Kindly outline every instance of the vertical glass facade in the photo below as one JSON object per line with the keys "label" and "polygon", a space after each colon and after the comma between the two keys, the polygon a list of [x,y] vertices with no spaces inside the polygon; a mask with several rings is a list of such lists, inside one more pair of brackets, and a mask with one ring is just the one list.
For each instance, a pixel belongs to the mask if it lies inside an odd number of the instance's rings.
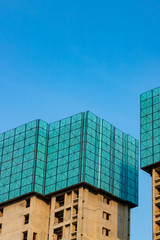
{"label": "vertical glass facade", "polygon": [[142,94],[140,99],[141,103],[141,168],[145,168],[150,165],[156,163],[160,161],[160,87],[157,88],[149,91]]}
{"label": "vertical glass facade", "polygon": [[0,151],[1,155],[0,160],[1,164],[0,165],[0,202],[3,202],[9,199],[25,194],[25,193],[33,191],[34,177],[35,166],[36,152],[36,145],[38,130],[38,121],[34,121],[32,122],[1,134],[0,135]]}
{"label": "vertical glass facade", "polygon": [[49,129],[47,165],[46,172],[45,195],[50,193],[67,187],[81,182],[81,172],[83,148],[83,123],[84,119],[83,118],[84,114],[80,113],[71,117],[50,124]]}
{"label": "vertical glass facade", "polygon": [[64,188],[74,185],[78,183],[85,182],[96,187],[104,190],[123,200],[138,205],[138,141],[129,135],[127,135],[106,121],[99,118],[90,112],[83,112],[53,123],[49,124],[41,120],[37,120],[1,134],[0,135],[0,203],[8,200],[33,191],[45,195]]}
{"label": "vertical glass facade", "polygon": [[88,112],[86,117],[87,121],[86,136],[86,154],[84,162],[85,164],[85,181],[99,188],[103,189],[112,194],[120,198],[133,203],[138,204],[138,141],[132,137],[123,133],[123,132],[116,128],[108,122],[97,117],[93,113]]}

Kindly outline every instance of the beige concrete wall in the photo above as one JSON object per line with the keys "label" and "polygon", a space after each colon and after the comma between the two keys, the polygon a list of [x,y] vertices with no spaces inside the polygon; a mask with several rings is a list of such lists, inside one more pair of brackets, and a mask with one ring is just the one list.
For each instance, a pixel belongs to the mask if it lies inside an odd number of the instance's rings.
{"label": "beige concrete wall", "polygon": [[155,226],[156,228],[155,219],[155,200],[156,192],[155,185],[155,181],[156,175],[154,167],[152,170],[152,236],[153,240],[157,239],[154,237],[156,237],[155,233],[156,231]]}
{"label": "beige concrete wall", "polygon": [[[64,205],[55,209],[56,203],[56,197],[53,197],[51,203],[52,201],[51,207],[50,236],[49,240],[57,240],[57,235],[53,233],[62,227],[63,240],[75,239],[80,240],[95,240],[99,239],[122,240],[130,240],[130,210],[128,206],[117,202],[112,200],[111,199],[110,204],[104,203],[104,196],[100,194],[95,194],[95,193],[81,187],[79,190],[79,195],[78,199],[74,199],[74,191],[72,191],[72,199],[70,203],[64,200]],[[55,223],[55,213],[64,210],[64,221],[61,223]],[[109,236],[105,236],[101,233],[103,228],[108,229],[109,231]],[[71,209],[71,214],[69,219],[65,219],[67,209]],[[78,205],[78,216],[75,218],[74,207],[76,205]],[[104,219],[103,213],[109,214],[109,220]],[[73,223],[77,221],[77,230],[75,233]],[[68,225],[70,228],[70,232],[68,235]],[[65,196],[66,199],[66,193]]]}
{"label": "beige concrete wall", "polygon": [[[57,235],[60,234],[63,240],[97,240],[101,239],[116,240],[130,240],[130,210],[128,206],[111,199],[107,204],[107,195],[105,199],[102,194],[98,194],[83,187],[78,188],[80,189],[73,189],[67,192],[62,193],[52,197],[49,205],[44,201],[39,199],[35,196],[31,197],[31,203],[29,208],[26,208],[26,201],[24,200],[9,205],[4,208],[3,216],[0,219],[0,223],[2,223],[2,231],[0,234],[0,240],[22,240],[22,234],[24,231],[28,231],[28,236],[27,240],[33,240],[33,232],[37,232],[37,240],[48,240],[48,234],[49,236],[49,240],[57,240]],[[24,222],[24,215],[29,214],[29,223],[25,225]],[[106,228],[109,232],[109,236],[104,235]],[[106,214],[109,215],[109,219],[106,219]]]}
{"label": "beige concrete wall", "polygon": [[[79,191],[78,189],[79,195],[79,197],[77,198],[74,190],[68,192],[63,194],[57,195],[57,197],[63,195],[64,195],[64,202],[63,206],[57,206],[59,205],[57,201],[56,200],[56,196],[52,197],[51,202],[50,221],[49,236],[49,240],[57,240],[57,235],[53,232],[56,231],[62,227],[62,230],[63,240],[68,240],[73,239],[79,235],[81,235],[81,232],[79,228],[77,228],[77,231],[74,231],[74,227],[73,223],[77,222],[77,226],[79,226],[81,225],[78,225],[78,221],[80,221],[82,208],[80,206],[80,202],[82,202],[81,192],[82,194],[83,192],[81,188]],[[56,217],[55,217],[57,213],[62,212],[63,210],[63,222],[58,223]],[[78,208],[78,214],[76,214],[76,208]],[[75,235],[72,235],[72,233],[75,233]]]}
{"label": "beige concrete wall", "polygon": [[[111,200],[109,204],[105,203],[104,202],[104,196],[100,194],[96,195],[88,190],[89,189],[85,189],[84,192],[83,214],[82,226],[83,230],[83,238],[81,239],[89,239],[87,240],[96,239],[94,240],[99,239],[122,240],[129,240],[129,222],[130,214],[128,206],[126,205],[121,204],[115,201]],[[109,230],[109,235],[108,237],[103,235],[102,232],[102,228],[105,228]],[[109,220],[104,219],[103,214],[103,212],[107,213],[110,215]]]}
{"label": "beige concrete wall", "polygon": [[[31,231],[32,233],[35,232],[37,233],[37,239],[40,240],[48,240],[48,236],[49,222],[49,217],[50,205],[45,202],[41,200],[36,198],[37,197],[33,197],[32,199],[32,203],[31,210],[32,208],[31,221]],[[30,239],[32,240],[32,238]]]}
{"label": "beige concrete wall", "polygon": [[160,240],[160,169],[158,166],[156,169],[156,167],[152,169],[152,225],[153,223],[152,230],[152,239],[155,240]]}
{"label": "beige concrete wall", "polygon": [[[2,231],[0,234],[0,240],[22,240],[23,238],[23,232],[28,231],[28,240],[32,240],[33,238],[33,232],[37,232],[37,239],[40,240],[47,240],[48,234],[49,211],[49,205],[47,204],[43,201],[34,196],[30,198],[30,207],[26,208],[26,202],[25,200],[14,203],[4,207],[3,214],[3,215],[0,219],[0,223],[2,223]],[[29,222],[28,224],[24,224],[24,216],[29,213]]]}

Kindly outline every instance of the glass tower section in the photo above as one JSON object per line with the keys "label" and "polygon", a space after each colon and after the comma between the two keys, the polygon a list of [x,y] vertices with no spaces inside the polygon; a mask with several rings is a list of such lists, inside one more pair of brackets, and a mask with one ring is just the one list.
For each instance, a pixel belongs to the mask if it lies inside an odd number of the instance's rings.
{"label": "glass tower section", "polygon": [[124,133],[106,121],[101,119],[88,111],[80,113],[53,123],[49,124],[41,120],[37,120],[23,125],[12,130],[0,134],[0,202],[4,202],[27,193],[36,192],[43,195],[47,195],[70,186],[80,183],[85,182],[95,187],[103,190],[117,197],[134,205],[138,205],[138,141],[129,135]]}
{"label": "glass tower section", "polygon": [[141,168],[150,172],[152,166],[148,166],[154,164],[160,161],[160,87],[157,88],[149,91],[148,91],[142,94],[140,99],[141,101]]}

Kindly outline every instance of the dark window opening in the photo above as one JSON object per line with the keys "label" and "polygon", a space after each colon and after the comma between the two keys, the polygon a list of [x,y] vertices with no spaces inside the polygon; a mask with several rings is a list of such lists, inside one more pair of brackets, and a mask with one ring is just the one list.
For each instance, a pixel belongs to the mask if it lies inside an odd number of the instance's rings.
{"label": "dark window opening", "polygon": [[156,213],[159,214],[160,214],[160,206],[156,206]]}
{"label": "dark window opening", "polygon": [[25,231],[24,233],[23,231],[23,240],[27,240],[28,232],[29,231]]}
{"label": "dark window opening", "polygon": [[65,225],[65,235],[67,239],[69,238],[70,234],[70,224],[66,224],[68,225]]}
{"label": "dark window opening", "polygon": [[64,206],[64,193],[63,195],[56,197],[56,208],[63,206]]}
{"label": "dark window opening", "polygon": [[72,225],[72,232],[77,232],[77,222],[74,222]]}
{"label": "dark window opening", "polygon": [[79,197],[79,191],[78,190],[74,190],[74,199],[80,198]]}
{"label": "dark window opening", "polygon": [[56,240],[62,240],[63,236],[63,228],[61,227],[59,228],[58,228],[54,230],[54,234],[56,238]]}
{"label": "dark window opening", "polygon": [[103,202],[109,205],[111,204],[111,200],[109,198],[105,197],[104,196]]}
{"label": "dark window opening", "polygon": [[110,214],[106,212],[103,212],[103,218],[107,220],[110,220]]}
{"label": "dark window opening", "polygon": [[28,199],[26,199],[26,208],[30,207],[30,198]]}
{"label": "dark window opening", "polygon": [[157,174],[158,174],[158,177],[160,177],[160,168],[156,168],[158,169],[155,169]]}
{"label": "dark window opening", "polygon": [[78,214],[78,205],[75,205],[73,208],[73,214],[76,215]]}
{"label": "dark window opening", "polygon": [[3,208],[0,208],[0,217],[4,216],[3,215]]}
{"label": "dark window opening", "polygon": [[63,220],[63,211],[58,211],[60,212],[56,212],[55,215],[55,224],[57,224],[63,222],[64,218]]}
{"label": "dark window opening", "polygon": [[65,221],[69,220],[71,217],[71,208],[67,208],[66,211],[65,217]]}
{"label": "dark window opening", "polygon": [[24,224],[28,224],[29,222],[29,214],[28,214],[24,216]]}
{"label": "dark window opening", "polygon": [[102,229],[102,234],[105,236],[109,236],[110,230],[105,228]]}
{"label": "dark window opening", "polygon": [[68,192],[66,198],[66,204],[67,204],[71,203],[72,197],[72,192]]}
{"label": "dark window opening", "polygon": [[33,240],[34,240],[38,239],[35,237],[37,237],[37,233],[34,232],[33,235]]}

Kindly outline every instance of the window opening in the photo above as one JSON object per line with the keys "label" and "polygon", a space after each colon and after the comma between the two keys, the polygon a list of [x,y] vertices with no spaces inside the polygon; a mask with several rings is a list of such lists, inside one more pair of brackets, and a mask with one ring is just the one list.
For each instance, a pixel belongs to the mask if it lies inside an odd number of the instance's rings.
{"label": "window opening", "polygon": [[61,226],[60,228],[56,228],[54,231],[54,234],[56,238],[56,240],[62,240],[63,234],[63,229]]}
{"label": "window opening", "polygon": [[73,215],[77,215],[78,213],[78,205],[75,205],[73,208]]}
{"label": "window opening", "polygon": [[36,240],[37,238],[37,233],[34,232],[33,235],[33,240]]}
{"label": "window opening", "polygon": [[109,205],[111,205],[111,200],[109,198],[105,197],[103,198],[103,202]]}
{"label": "window opening", "polygon": [[3,208],[0,208],[0,217],[4,216],[3,215]]}
{"label": "window opening", "polygon": [[57,196],[56,199],[56,208],[63,206],[64,206],[64,194],[60,196]]}
{"label": "window opening", "polygon": [[63,222],[64,218],[63,220],[63,215],[64,211],[58,211],[60,212],[56,212],[55,215],[55,224],[57,224]]}
{"label": "window opening", "polygon": [[23,240],[27,240],[28,232],[29,231],[25,231],[24,233],[23,231]]}
{"label": "window opening", "polygon": [[107,220],[110,220],[110,214],[106,212],[103,212],[103,218]]}
{"label": "window opening", "polygon": [[29,222],[29,214],[28,214],[24,216],[24,224],[28,224]]}
{"label": "window opening", "polygon": [[66,221],[70,219],[71,217],[71,208],[67,208],[66,210],[65,219]]}
{"label": "window opening", "polygon": [[71,202],[72,197],[71,192],[68,192],[66,195],[66,204],[70,204]]}
{"label": "window opening", "polygon": [[110,230],[106,228],[102,228],[102,234],[105,236],[109,236],[110,232]]}
{"label": "window opening", "polygon": [[74,199],[77,199],[79,196],[79,191],[78,190],[74,190]]}
{"label": "window opening", "polygon": [[77,232],[77,222],[74,222],[72,225],[72,232]]}
{"label": "window opening", "polygon": [[28,199],[26,199],[26,208],[30,207],[30,198]]}

